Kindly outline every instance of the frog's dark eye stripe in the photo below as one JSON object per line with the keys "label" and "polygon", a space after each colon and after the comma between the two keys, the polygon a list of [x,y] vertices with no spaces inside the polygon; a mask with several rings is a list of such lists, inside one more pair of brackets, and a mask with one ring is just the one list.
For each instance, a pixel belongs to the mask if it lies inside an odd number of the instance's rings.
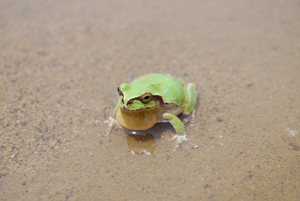
{"label": "frog's dark eye stripe", "polygon": [[119,95],[120,95],[121,97],[122,93],[119,87],[118,88],[117,90]]}
{"label": "frog's dark eye stripe", "polygon": [[144,93],[144,94],[140,96],[140,101],[145,104],[151,102],[152,100],[152,94],[148,92]]}

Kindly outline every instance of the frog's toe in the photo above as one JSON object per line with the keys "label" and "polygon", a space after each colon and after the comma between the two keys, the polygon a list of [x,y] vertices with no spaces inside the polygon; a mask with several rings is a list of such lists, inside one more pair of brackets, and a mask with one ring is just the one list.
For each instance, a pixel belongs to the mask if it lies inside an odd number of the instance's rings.
{"label": "frog's toe", "polygon": [[105,135],[106,136],[110,134],[111,134],[113,128],[115,123],[116,123],[115,119],[111,117],[109,117],[109,120],[102,121],[104,122],[102,123],[108,124],[108,129]]}
{"label": "frog's toe", "polygon": [[186,136],[186,134],[180,135],[176,135],[178,134],[174,135],[172,139],[170,141],[174,140],[175,138],[176,140],[176,144],[173,150],[175,153],[176,149],[180,146],[179,145],[188,140]]}
{"label": "frog's toe", "polygon": [[181,144],[184,142],[186,142],[192,146],[194,148],[200,147],[196,144],[192,143],[191,143],[189,139],[188,139],[186,134],[185,133],[182,135],[174,135],[172,139],[169,141],[176,139],[176,144],[173,150],[175,152],[176,150],[179,146]]}
{"label": "frog's toe", "polygon": [[187,141],[188,140],[186,136],[186,134],[182,135],[174,135],[172,139],[171,140],[177,139],[176,140],[176,142],[180,144],[183,142]]}

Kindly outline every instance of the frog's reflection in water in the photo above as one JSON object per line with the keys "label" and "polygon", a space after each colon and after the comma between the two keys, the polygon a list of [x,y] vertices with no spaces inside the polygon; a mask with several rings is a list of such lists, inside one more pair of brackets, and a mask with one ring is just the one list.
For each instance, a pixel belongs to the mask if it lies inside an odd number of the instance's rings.
{"label": "frog's reflection in water", "polygon": [[[145,154],[149,155],[154,153],[156,146],[156,140],[160,140],[162,137],[162,135],[168,131],[173,129],[171,125],[172,124],[161,123],[160,123],[153,125],[155,126],[147,130],[137,131],[135,131],[125,130],[128,136],[127,135],[127,140],[128,150],[133,154]],[[170,138],[171,140],[171,135]]]}
{"label": "frog's reflection in water", "polygon": [[139,135],[131,134],[127,136],[127,138],[128,150],[133,154],[140,154],[144,153],[148,155],[154,153],[156,144],[154,136],[151,134],[149,133],[145,135]]}

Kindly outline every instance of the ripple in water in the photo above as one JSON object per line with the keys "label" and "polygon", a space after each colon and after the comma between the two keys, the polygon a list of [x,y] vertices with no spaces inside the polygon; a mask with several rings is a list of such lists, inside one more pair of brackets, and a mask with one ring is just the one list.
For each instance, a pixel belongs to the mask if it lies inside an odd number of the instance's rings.
{"label": "ripple in water", "polygon": [[299,135],[300,134],[296,131],[289,128],[287,128],[286,131],[289,132],[289,136],[294,137],[298,137]]}

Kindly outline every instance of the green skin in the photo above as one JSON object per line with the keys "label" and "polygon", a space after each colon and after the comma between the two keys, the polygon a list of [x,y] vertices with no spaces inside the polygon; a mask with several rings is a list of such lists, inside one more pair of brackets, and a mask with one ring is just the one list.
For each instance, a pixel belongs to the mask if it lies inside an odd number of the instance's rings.
{"label": "green skin", "polygon": [[[118,100],[118,104],[114,107],[113,115],[115,115],[118,109],[130,111],[138,111],[145,110],[156,107],[156,102],[153,100],[147,103],[142,103],[139,98],[143,94],[147,92],[152,94],[152,96],[156,96],[161,97],[164,104],[171,104],[175,106],[175,108],[180,108],[183,114],[187,115],[192,112],[196,104],[197,94],[195,86],[192,82],[186,86],[184,82],[181,78],[176,78],[171,76],[160,74],[149,74],[140,77],[133,81],[129,84],[124,83],[120,85],[119,89],[120,91]],[[164,119],[171,122],[177,133],[182,133],[184,130],[184,125],[176,115],[172,114],[172,111],[162,113]]]}

